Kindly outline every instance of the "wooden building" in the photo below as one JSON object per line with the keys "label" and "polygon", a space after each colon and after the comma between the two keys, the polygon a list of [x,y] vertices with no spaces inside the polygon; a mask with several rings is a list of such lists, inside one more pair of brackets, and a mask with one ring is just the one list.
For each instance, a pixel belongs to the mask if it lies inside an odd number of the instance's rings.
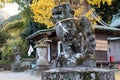
{"label": "wooden building", "polygon": [[[118,33],[117,36],[113,37],[109,37],[108,40],[110,46],[109,47],[108,54],[109,52],[110,56],[113,56],[114,61],[118,63],[120,63],[120,36]],[[113,16],[110,26],[112,27],[110,28],[115,28],[120,29],[120,11],[118,11],[118,13],[114,15]]]}
{"label": "wooden building", "polygon": [[[111,45],[111,40],[110,39],[114,38],[118,38],[120,35],[120,29],[111,27],[97,26],[99,25],[95,26],[95,30],[96,42],[96,54],[95,52],[96,56],[96,62],[98,65],[99,66],[106,65],[104,64],[108,65],[111,61],[110,62],[110,57],[113,57],[114,58],[114,62],[118,61],[118,59],[117,59],[120,53],[119,54],[120,51],[120,50],[118,46],[119,46],[120,42],[118,42],[115,46],[115,43],[112,43]],[[118,53],[112,51],[117,51],[115,50],[119,50],[119,51],[116,52]],[[116,45],[117,47],[115,47]]]}
{"label": "wooden building", "polygon": [[[98,25],[94,25],[96,26],[93,26],[95,30],[96,42],[96,47],[95,51],[96,53],[95,52],[96,59],[96,63],[98,66],[102,64],[108,64],[106,63],[110,62],[110,56],[113,56],[115,59],[115,61],[120,61],[120,52],[119,54],[120,50],[119,48],[120,44],[119,46],[120,42],[120,37],[117,38],[117,41],[112,40],[111,42],[111,39],[115,39],[113,38],[120,35],[120,29],[116,28],[103,26]],[[56,58],[60,53],[62,50],[61,42],[59,40],[56,35],[55,29],[53,27],[52,29],[48,29],[40,30],[27,37],[27,39],[33,41],[35,43],[40,40],[44,38],[48,40],[49,40],[53,41],[47,44],[48,46],[48,52],[46,56],[47,56],[48,62],[50,62]]]}

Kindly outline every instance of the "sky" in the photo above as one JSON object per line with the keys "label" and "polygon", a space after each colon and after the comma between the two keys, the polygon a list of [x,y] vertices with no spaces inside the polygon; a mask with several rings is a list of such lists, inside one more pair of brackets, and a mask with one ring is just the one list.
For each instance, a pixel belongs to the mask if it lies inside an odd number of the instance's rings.
{"label": "sky", "polygon": [[11,16],[15,15],[19,13],[18,7],[20,7],[15,3],[11,3],[13,4],[6,4],[4,8],[2,9],[4,10],[10,14]]}

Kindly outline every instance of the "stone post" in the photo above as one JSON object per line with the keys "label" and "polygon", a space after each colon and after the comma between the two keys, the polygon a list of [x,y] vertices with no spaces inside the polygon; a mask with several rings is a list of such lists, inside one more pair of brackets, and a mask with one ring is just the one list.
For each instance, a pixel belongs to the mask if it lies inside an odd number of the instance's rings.
{"label": "stone post", "polygon": [[36,48],[37,57],[38,57],[36,61],[36,69],[39,70],[47,70],[48,68],[48,62],[46,58],[47,52],[47,45],[44,43],[38,43],[40,44],[36,44],[35,48]]}

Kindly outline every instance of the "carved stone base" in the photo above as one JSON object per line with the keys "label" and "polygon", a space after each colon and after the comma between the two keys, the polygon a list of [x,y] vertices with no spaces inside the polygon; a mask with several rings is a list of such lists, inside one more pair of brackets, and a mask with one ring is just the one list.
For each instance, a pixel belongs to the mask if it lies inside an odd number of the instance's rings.
{"label": "carved stone base", "polygon": [[45,71],[42,73],[42,79],[40,80],[115,80],[114,72],[109,70],[96,68],[81,67],[77,67],[75,68],[57,68]]}

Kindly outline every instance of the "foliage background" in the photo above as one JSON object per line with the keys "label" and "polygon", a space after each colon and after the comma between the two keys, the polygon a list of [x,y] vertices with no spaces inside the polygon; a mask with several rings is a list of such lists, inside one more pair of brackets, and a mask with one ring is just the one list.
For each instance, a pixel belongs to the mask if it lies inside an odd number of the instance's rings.
{"label": "foliage background", "polygon": [[100,8],[96,6],[93,6],[94,9],[95,7],[95,11],[96,11],[98,15],[100,15],[102,20],[109,24],[111,23],[111,20],[113,16],[114,15],[119,12],[118,11],[120,8],[120,4],[119,6],[120,2],[119,0],[112,0],[112,4],[111,5],[107,5],[107,3],[103,4],[101,2],[100,6],[102,6]]}
{"label": "foliage background", "polygon": [[31,10],[33,13],[33,17],[35,22],[42,23],[44,23],[49,28],[54,26],[51,19],[52,19],[51,16],[52,18],[52,14],[51,12],[53,8],[54,7],[58,4],[62,4],[66,2],[68,2],[72,5],[71,6],[75,11],[75,15],[78,19],[82,16],[79,15],[87,15],[88,18],[92,16],[89,15],[91,15],[91,11],[88,10],[85,14],[85,11],[86,7],[89,7],[84,5],[87,5],[85,4],[99,7],[101,6],[100,4],[102,3],[103,5],[108,4],[106,5],[111,5],[112,1],[113,0],[33,0],[31,5],[30,6]]}
{"label": "foliage background", "polygon": [[[1,25],[0,26],[1,27],[0,34],[0,50],[2,53],[2,61],[0,61],[0,62],[4,63],[13,62],[14,59],[13,59],[16,54],[22,54],[20,55],[24,58],[28,57],[27,54],[27,53],[29,46],[30,43],[27,39],[26,41],[26,37],[27,37],[31,34],[35,32],[40,29],[44,29],[47,27],[43,24],[34,22],[32,16],[33,15],[31,11],[29,6],[31,1],[32,0],[29,0],[26,2],[22,0],[13,0],[13,2],[16,2],[19,6],[19,10],[22,11],[18,14],[14,16],[12,16]],[[31,56],[29,57],[36,57],[33,55]]]}

